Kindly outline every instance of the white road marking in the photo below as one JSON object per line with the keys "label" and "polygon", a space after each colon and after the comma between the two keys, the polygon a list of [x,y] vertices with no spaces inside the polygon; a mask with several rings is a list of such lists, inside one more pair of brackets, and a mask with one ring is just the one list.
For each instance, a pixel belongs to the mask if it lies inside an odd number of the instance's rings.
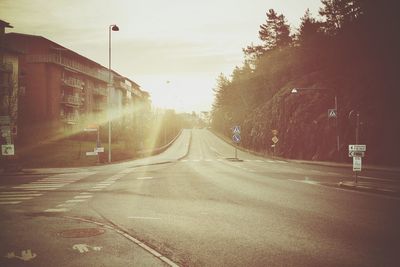
{"label": "white road marking", "polygon": [[44,210],[44,212],[65,212],[69,210],[70,209],[62,208],[57,208],[59,209],[55,208],[51,208],[51,209]]}
{"label": "white road marking", "polygon": [[76,205],[74,204],[76,203],[63,203],[56,206],[57,207],[66,207],[70,208]]}
{"label": "white road marking", "polygon": [[19,197],[19,196],[34,197],[40,196],[43,194],[31,194],[28,192],[25,194],[23,193],[27,191],[25,191],[19,194],[11,193],[5,194],[1,194],[0,196],[0,200],[3,197]]}
{"label": "white road marking", "polygon": [[17,204],[21,203],[21,201],[8,201],[6,202],[0,202],[0,205]]}
{"label": "white road marking", "polygon": [[19,200],[28,200],[33,198],[31,197],[2,197],[1,196],[0,201],[4,200],[8,201]]}
{"label": "white road marking", "polygon": [[153,177],[139,177],[135,179],[139,180],[144,180],[153,179]]}
{"label": "white road marking", "polygon": [[392,179],[379,178],[366,176],[359,175],[358,177],[364,179],[371,180],[386,181],[393,182],[396,180]]}
{"label": "white road marking", "polygon": [[156,217],[151,217],[141,216],[143,217],[139,216],[131,216],[127,218],[132,219],[140,219],[155,220],[159,220],[162,218]]}
{"label": "white road marking", "polygon": [[298,182],[308,184],[315,185],[319,185],[319,183],[315,181],[309,180],[308,179],[302,180],[289,179],[287,179],[291,181]]}
{"label": "white road marking", "polygon": [[77,203],[86,201],[86,199],[73,199],[65,201],[65,203]]}
{"label": "white road marking", "polygon": [[77,195],[79,196],[75,196],[74,199],[86,199],[91,198],[94,196],[92,195]]}

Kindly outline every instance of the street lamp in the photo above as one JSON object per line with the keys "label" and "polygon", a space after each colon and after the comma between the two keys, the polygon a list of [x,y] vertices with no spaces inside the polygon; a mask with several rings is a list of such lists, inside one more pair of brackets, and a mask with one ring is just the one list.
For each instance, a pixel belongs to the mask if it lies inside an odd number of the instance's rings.
{"label": "street lamp", "polygon": [[111,31],[119,31],[119,29],[117,25],[115,24],[111,24],[113,25],[109,25],[109,65],[108,94],[108,126],[109,130],[108,139],[108,162],[111,163],[111,85],[112,87],[111,80]]}
{"label": "street lamp", "polygon": [[[334,97],[335,101],[335,106],[334,110],[335,118],[336,136],[337,150],[338,154],[340,149],[340,144],[338,126],[338,103],[337,96],[336,92]],[[333,89],[321,88],[293,88],[291,91],[292,94],[300,93],[298,92],[304,90],[320,90],[324,91],[331,90]],[[339,155],[340,157],[340,154]]]}

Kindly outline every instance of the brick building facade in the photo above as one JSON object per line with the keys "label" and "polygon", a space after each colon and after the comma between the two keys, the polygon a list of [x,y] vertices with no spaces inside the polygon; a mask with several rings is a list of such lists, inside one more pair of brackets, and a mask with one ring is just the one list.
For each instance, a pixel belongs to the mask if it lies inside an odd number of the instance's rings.
{"label": "brick building facade", "polygon": [[[108,84],[109,74],[108,69],[93,61],[44,37],[32,35],[15,33],[6,33],[5,40],[8,45],[23,52],[19,57],[20,80],[24,86],[24,91],[21,95],[18,112],[19,116],[19,139],[23,142],[33,142],[63,138],[82,131],[85,126],[90,124],[103,125],[108,121],[107,111],[108,103]],[[129,106],[149,106],[149,95],[140,89],[139,85],[112,70],[111,76],[113,85],[110,90],[110,105],[115,119],[127,116],[121,113]]]}

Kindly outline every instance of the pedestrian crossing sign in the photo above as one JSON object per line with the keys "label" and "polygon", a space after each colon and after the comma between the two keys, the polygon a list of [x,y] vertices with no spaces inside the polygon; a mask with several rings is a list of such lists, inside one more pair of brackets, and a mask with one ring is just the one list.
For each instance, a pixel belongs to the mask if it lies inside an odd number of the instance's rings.
{"label": "pedestrian crossing sign", "polygon": [[335,109],[328,109],[328,117],[331,118],[336,118],[337,116],[337,110]]}
{"label": "pedestrian crossing sign", "polygon": [[240,134],[241,128],[240,130],[240,126],[234,126],[232,129],[233,134]]}

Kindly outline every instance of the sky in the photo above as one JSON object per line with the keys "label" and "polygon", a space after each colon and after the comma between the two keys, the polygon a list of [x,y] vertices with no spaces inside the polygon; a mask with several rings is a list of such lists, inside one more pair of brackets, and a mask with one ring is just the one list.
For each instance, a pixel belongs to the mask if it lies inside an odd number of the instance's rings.
{"label": "sky", "polygon": [[222,73],[229,77],[236,65],[241,67],[244,59],[242,49],[252,43],[259,44],[258,35],[259,26],[265,22],[267,11],[272,8],[279,13],[283,13],[294,32],[298,27],[302,16],[308,7],[316,18],[321,4],[319,0],[135,0],[0,0],[0,18],[10,23],[14,28],[6,31],[39,35],[58,43],[107,67],[108,63],[108,27],[112,24],[118,25],[120,31],[112,33],[112,67],[115,71],[139,84],[141,89],[150,92],[153,106],[161,108],[172,108],[179,112],[210,111],[214,97],[213,88],[215,88],[218,75]]}

